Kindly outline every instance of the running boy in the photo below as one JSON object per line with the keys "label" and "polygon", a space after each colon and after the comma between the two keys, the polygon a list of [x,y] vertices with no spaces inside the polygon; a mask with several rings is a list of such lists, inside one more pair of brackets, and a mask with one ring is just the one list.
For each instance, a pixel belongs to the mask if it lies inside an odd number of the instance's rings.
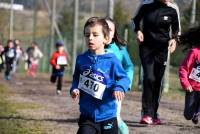
{"label": "running boy", "polygon": [[11,78],[11,72],[13,68],[13,64],[16,56],[16,51],[14,47],[14,44],[12,40],[8,40],[7,43],[7,45],[4,50],[5,60],[6,67],[5,74],[5,78],[6,80],[10,80]]}
{"label": "running boy", "polygon": [[52,72],[50,80],[53,84],[54,83],[57,81],[57,90],[56,92],[59,96],[61,93],[63,80],[64,70],[65,68],[68,64],[68,57],[64,50],[64,43],[63,41],[59,41],[56,43],[56,47],[57,51],[55,51],[52,55],[51,59],[50,60],[50,65],[51,63],[53,70],[52,68]]}
{"label": "running boy", "polygon": [[121,101],[123,98],[129,87],[130,81],[128,77],[121,64],[115,56],[115,55],[111,53],[107,53],[104,48],[109,40],[109,27],[105,20],[95,17],[89,19],[86,23],[84,27],[84,34],[87,46],[89,50],[82,54],[77,57],[75,69],[73,77],[72,86],[70,91],[72,98],[76,99],[79,97],[79,101],[81,116],[80,114],[78,134],[118,134],[117,118],[117,105],[116,101]]}
{"label": "running boy", "polygon": [[183,88],[186,92],[185,100],[185,104],[184,115],[187,120],[192,120],[193,123],[196,124],[198,123],[198,119],[200,114],[200,25],[199,27],[191,29],[189,31],[182,35],[180,39],[182,44],[187,46],[187,48],[191,48],[191,49],[181,65],[179,69],[179,76],[181,84]]}

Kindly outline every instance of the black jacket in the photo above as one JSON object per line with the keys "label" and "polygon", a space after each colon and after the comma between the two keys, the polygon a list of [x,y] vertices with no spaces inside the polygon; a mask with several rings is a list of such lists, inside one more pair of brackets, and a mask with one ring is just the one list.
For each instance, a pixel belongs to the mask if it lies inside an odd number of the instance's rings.
{"label": "black jacket", "polygon": [[[172,3],[167,4],[169,5],[159,2],[160,1],[156,1],[149,4],[142,4],[140,8],[136,14],[137,15],[133,18],[134,30],[136,32],[140,30],[143,31],[144,37],[144,43],[147,44],[161,43],[165,43],[167,44],[171,37],[176,39],[178,34],[180,30],[180,26],[179,15],[178,11],[177,6]],[[143,21],[143,30],[141,30],[140,26],[142,19]],[[172,33],[170,38],[170,28]]]}
{"label": "black jacket", "polygon": [[16,56],[16,50],[13,46],[13,48],[9,48],[7,45],[4,49],[4,52],[3,52],[5,56],[5,61],[6,63],[10,63],[11,64],[14,60]]}

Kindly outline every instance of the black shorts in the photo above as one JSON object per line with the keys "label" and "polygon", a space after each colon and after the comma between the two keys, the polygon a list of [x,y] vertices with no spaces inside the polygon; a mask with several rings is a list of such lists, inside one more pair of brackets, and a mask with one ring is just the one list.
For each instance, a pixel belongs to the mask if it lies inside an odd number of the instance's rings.
{"label": "black shorts", "polygon": [[186,92],[185,98],[185,102],[184,115],[187,120],[191,120],[196,113],[200,112],[199,110],[200,106],[200,92],[194,91],[192,92]]}
{"label": "black shorts", "polygon": [[99,122],[95,122],[90,119],[86,118],[82,116],[81,116],[78,123],[79,127],[77,134],[118,134],[118,129],[117,118],[113,118],[105,121]]}

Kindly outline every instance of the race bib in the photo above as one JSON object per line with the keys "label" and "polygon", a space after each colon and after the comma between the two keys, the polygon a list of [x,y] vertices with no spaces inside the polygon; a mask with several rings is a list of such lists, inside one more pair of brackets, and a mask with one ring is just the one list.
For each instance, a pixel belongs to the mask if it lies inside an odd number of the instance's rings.
{"label": "race bib", "polygon": [[191,72],[189,76],[189,78],[198,82],[200,82],[200,63],[196,63],[194,66],[194,67]]}
{"label": "race bib", "polygon": [[80,75],[79,81],[78,88],[94,97],[95,98],[102,100],[103,95],[106,88],[106,85],[92,79],[86,76],[82,75]]}
{"label": "race bib", "polygon": [[59,56],[57,59],[57,65],[67,65],[67,60],[65,56]]}

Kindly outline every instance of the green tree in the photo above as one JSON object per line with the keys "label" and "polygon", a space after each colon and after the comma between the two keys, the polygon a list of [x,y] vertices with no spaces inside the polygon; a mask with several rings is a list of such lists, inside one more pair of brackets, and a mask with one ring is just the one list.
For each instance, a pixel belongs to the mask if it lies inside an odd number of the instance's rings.
{"label": "green tree", "polygon": [[58,25],[63,35],[69,39],[67,40],[70,40],[71,42],[72,38],[72,34],[71,34],[73,31],[73,9],[71,9],[68,7],[64,7],[64,8],[60,14],[60,17],[58,21]]}
{"label": "green tree", "polygon": [[122,5],[122,0],[120,0],[115,4],[114,9],[114,20],[116,21],[117,25],[124,25],[128,23],[129,21],[129,15],[128,15],[126,11],[125,13],[125,10]]}
{"label": "green tree", "polygon": [[121,37],[124,37],[124,33],[125,29],[128,29],[128,36],[127,45],[127,49],[131,58],[134,63],[135,64],[139,64],[138,49],[138,47],[136,43],[135,34],[133,31],[132,26],[131,28],[130,21],[131,21],[130,18],[131,15],[127,12],[126,13],[126,9],[123,7],[122,0],[118,1],[115,5],[114,10],[114,19],[116,23],[117,27],[117,29]]}
{"label": "green tree", "polygon": [[0,20],[0,41],[4,40],[5,36],[5,32],[6,33],[8,34],[9,28],[9,24],[7,23],[9,20],[9,12],[6,10],[2,10],[1,8],[0,13],[0,17],[1,15]]}

